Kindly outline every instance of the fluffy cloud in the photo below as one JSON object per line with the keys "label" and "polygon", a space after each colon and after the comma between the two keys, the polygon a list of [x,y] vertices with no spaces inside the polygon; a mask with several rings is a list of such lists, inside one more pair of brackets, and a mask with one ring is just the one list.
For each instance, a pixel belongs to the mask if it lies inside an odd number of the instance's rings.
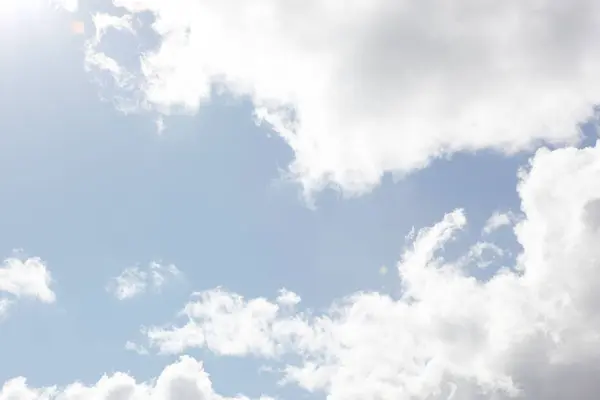
{"label": "fluffy cloud", "polygon": [[[7,381],[0,390],[0,400],[82,400],[86,399],[111,400],[167,400],[171,399],[192,400],[249,400],[246,396],[224,397],[214,392],[209,376],[205,371],[202,363],[192,358],[184,356],[177,362],[166,367],[155,381],[138,383],[134,378],[124,373],[119,373],[102,377],[95,385],[87,386],[77,382],[63,388],[54,387],[42,388],[29,388],[26,379],[21,377]],[[265,396],[260,400],[269,400]]]}
{"label": "fluffy cloud", "polygon": [[121,86],[131,91],[126,107],[149,107],[162,113],[195,111],[210,97],[212,84],[222,85],[235,94],[252,98],[258,119],[269,122],[296,152],[289,171],[309,192],[330,184],[358,194],[377,184],[384,172],[406,173],[425,166],[430,160],[457,152],[487,149],[509,152],[532,148],[541,141],[553,144],[574,143],[580,138],[578,123],[589,118],[600,95],[600,52],[595,39],[600,33],[600,3],[588,0],[484,1],[337,0],[290,2],[275,0],[242,1],[176,0],[112,0],[126,15],[112,20],[125,36],[132,34],[132,15],[148,11],[157,18],[151,26],[160,40],[159,47],[140,56],[140,70],[100,52],[100,48],[110,52],[111,42],[91,37],[87,65],[111,72]]}
{"label": "fluffy cloud", "polygon": [[494,212],[486,222],[481,234],[488,235],[497,230],[503,227],[512,225],[517,219],[515,215],[510,211],[504,212],[500,212],[496,211],[498,212]]}
{"label": "fluffy cloud", "polygon": [[50,287],[52,280],[51,275],[46,266],[40,258],[30,258],[23,260],[16,258],[7,258],[0,268],[0,317],[6,314],[14,300],[9,298],[32,298],[45,303],[53,303],[56,298],[55,294]]}
{"label": "fluffy cloud", "polygon": [[112,279],[106,287],[107,291],[111,292],[114,296],[120,300],[130,299],[145,292],[150,287],[156,290],[160,290],[168,281],[181,275],[180,270],[173,264],[164,265],[156,262],[152,262],[145,269],[138,266],[130,267],[122,271],[120,275]]}
{"label": "fluffy cloud", "polygon": [[461,209],[450,212],[436,225],[419,231],[397,265],[402,294],[398,299],[381,293],[357,293],[337,302],[324,315],[297,311],[298,297],[286,291],[284,297],[295,301],[271,301],[265,298],[245,299],[240,295],[217,289],[196,294],[181,312],[186,321],[175,326],[151,328],[146,332],[151,344],[166,353],[180,353],[190,348],[205,347],[220,355],[255,355],[283,363],[284,380],[308,390],[327,393],[329,399],[460,399],[471,400],[520,398],[533,400],[596,399],[600,388],[597,378],[600,369],[600,247],[600,144],[593,148],[580,149],[538,150],[527,172],[522,172],[518,186],[524,217],[515,228],[516,237],[523,249],[514,268],[501,270],[484,283],[466,274],[460,256],[456,262],[442,258],[443,246],[466,226],[466,215]]}

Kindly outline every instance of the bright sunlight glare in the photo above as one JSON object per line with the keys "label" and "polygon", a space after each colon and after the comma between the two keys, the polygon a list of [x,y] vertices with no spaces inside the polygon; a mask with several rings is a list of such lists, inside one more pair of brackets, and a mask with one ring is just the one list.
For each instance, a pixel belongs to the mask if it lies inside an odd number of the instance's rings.
{"label": "bright sunlight glare", "polygon": [[4,29],[8,26],[12,26],[25,21],[33,17],[38,16],[40,12],[42,12],[44,8],[48,8],[49,4],[47,0],[0,0],[0,23]]}
{"label": "bright sunlight glare", "polygon": [[43,17],[48,15],[49,12],[58,10],[70,12],[76,12],[78,4],[78,0],[0,0],[0,30],[4,32],[25,29],[35,29],[35,23],[40,22]]}

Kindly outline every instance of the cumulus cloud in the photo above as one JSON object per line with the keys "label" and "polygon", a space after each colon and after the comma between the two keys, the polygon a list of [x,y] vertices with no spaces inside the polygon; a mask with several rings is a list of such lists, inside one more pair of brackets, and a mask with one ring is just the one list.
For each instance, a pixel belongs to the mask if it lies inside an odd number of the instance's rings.
{"label": "cumulus cloud", "polygon": [[106,287],[106,290],[113,294],[117,299],[122,300],[129,299],[144,293],[150,288],[158,291],[169,281],[181,275],[181,271],[176,266],[172,264],[167,265],[156,262],[152,262],[145,269],[138,266],[130,267],[123,270],[120,275],[112,279]]}
{"label": "cumulus cloud", "polygon": [[[403,254],[397,268],[402,295],[395,297],[376,292],[354,294],[334,303],[328,312],[319,314],[281,306],[282,301],[263,298],[245,299],[241,295],[218,289],[197,293],[182,310],[184,323],[149,329],[146,333],[151,345],[166,353],[180,353],[200,346],[221,355],[255,355],[283,364],[284,381],[310,391],[325,393],[329,399],[429,399],[502,400],[516,397],[530,400],[595,399],[600,391],[597,375],[600,371],[600,249],[597,244],[600,238],[600,149],[600,143],[595,148],[548,150],[538,150],[527,171],[522,173],[518,187],[524,218],[515,226],[515,234],[523,249],[512,268],[499,270],[490,280],[480,281],[468,275],[461,262],[443,258],[443,247],[467,225],[466,213],[455,209],[433,226],[417,232]],[[284,297],[295,300],[284,303],[298,304],[299,297],[288,292]]]}
{"label": "cumulus cloud", "polygon": [[[176,362],[166,367],[158,377],[152,381],[139,383],[131,376],[125,373],[117,373],[103,377],[93,385],[89,386],[77,382],[62,388],[57,387],[33,388],[29,387],[25,378],[21,377],[10,380],[4,384],[0,391],[0,400],[76,400],[87,399],[110,400],[144,400],[148,399],[159,400],[179,399],[184,400],[250,400],[244,396],[229,397],[221,396],[214,391],[209,376],[205,371],[202,363],[190,357],[183,356]],[[266,397],[260,397],[260,400],[271,400]]]}
{"label": "cumulus cloud", "polygon": [[[174,112],[194,112],[210,98],[212,85],[220,85],[235,94],[252,98],[258,120],[268,122],[296,152],[289,171],[309,193],[326,185],[338,186],[351,193],[360,193],[377,184],[385,171],[401,174],[426,166],[432,159],[461,151],[492,149],[508,153],[532,148],[542,141],[552,144],[576,143],[581,136],[577,125],[591,116],[600,94],[600,52],[595,39],[600,33],[600,3],[591,0],[481,1],[340,0],[289,2],[274,0],[243,1],[175,0],[112,0],[125,15],[111,20],[124,36],[132,34],[130,21],[139,13],[149,12],[156,18],[151,27],[161,42],[157,48],[140,55],[140,69],[123,60],[110,58],[100,51],[100,37],[90,38],[88,64],[111,72],[130,95],[119,94],[119,99],[130,98],[129,109],[133,105],[167,114]],[[107,37],[101,49],[111,49],[111,42]]]}
{"label": "cumulus cloud", "polygon": [[286,289],[281,289],[279,293],[279,295],[276,300],[278,304],[282,305],[283,306],[291,306],[291,307],[295,306],[300,303],[301,299],[297,294],[293,292]]}
{"label": "cumulus cloud", "polygon": [[[32,298],[45,303],[53,303],[56,298],[55,294],[50,287],[52,280],[51,275],[46,266],[40,258],[30,258],[23,260],[16,258],[7,258],[0,268],[0,295],[7,295],[16,298]],[[5,310],[9,307],[10,301],[6,300],[1,308]]]}

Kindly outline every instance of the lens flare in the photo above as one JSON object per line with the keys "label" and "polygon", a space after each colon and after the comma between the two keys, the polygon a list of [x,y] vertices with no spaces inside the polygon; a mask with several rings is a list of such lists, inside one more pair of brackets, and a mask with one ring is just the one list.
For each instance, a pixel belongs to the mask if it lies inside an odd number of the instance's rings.
{"label": "lens flare", "polygon": [[85,24],[81,21],[74,21],[71,23],[71,27],[72,33],[73,33],[77,35],[81,35],[85,34]]}

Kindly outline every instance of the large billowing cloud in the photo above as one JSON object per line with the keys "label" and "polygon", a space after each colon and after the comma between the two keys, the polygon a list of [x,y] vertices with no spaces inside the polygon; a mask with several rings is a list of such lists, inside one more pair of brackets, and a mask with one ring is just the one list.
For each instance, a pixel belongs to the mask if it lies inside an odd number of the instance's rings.
{"label": "large billowing cloud", "polygon": [[309,192],[331,183],[351,192],[362,192],[378,182],[384,171],[403,173],[425,166],[431,159],[459,151],[490,149],[508,152],[530,148],[540,141],[557,144],[579,140],[578,123],[589,117],[600,96],[600,49],[595,40],[600,34],[600,2],[588,0],[559,1],[555,0],[469,0],[448,2],[440,0],[305,0],[301,1],[251,0],[112,0],[126,12],[124,19],[96,19],[104,24],[100,34],[114,22],[124,36],[132,34],[137,23],[130,13],[150,12],[157,18],[152,27],[160,40],[160,46],[141,56],[141,70],[126,70],[130,63],[108,57],[116,36],[90,39],[88,66],[110,71],[122,87],[133,90],[126,107],[145,105],[166,113],[176,110],[195,111],[210,95],[211,84],[221,84],[235,94],[251,96],[259,118],[268,121],[296,152],[290,170]]}
{"label": "large billowing cloud", "polygon": [[520,398],[529,400],[596,399],[600,390],[600,293],[600,148],[577,149],[539,150],[527,172],[522,174],[518,190],[522,200],[523,219],[515,227],[516,236],[523,249],[514,268],[500,270],[488,281],[479,281],[467,275],[460,263],[444,259],[439,251],[467,224],[463,210],[450,211],[437,225],[420,231],[397,265],[403,293],[398,299],[381,293],[357,293],[337,302],[328,313],[318,315],[296,311],[298,300],[286,303],[285,298],[294,296],[288,292],[273,302],[264,298],[247,299],[219,288],[197,294],[182,311],[185,321],[179,324],[149,329],[147,333],[151,344],[166,353],[178,353],[201,346],[221,355],[242,356],[251,354],[282,363],[285,379],[307,390],[325,392],[330,400],[369,399],[456,399],[471,400]]}

